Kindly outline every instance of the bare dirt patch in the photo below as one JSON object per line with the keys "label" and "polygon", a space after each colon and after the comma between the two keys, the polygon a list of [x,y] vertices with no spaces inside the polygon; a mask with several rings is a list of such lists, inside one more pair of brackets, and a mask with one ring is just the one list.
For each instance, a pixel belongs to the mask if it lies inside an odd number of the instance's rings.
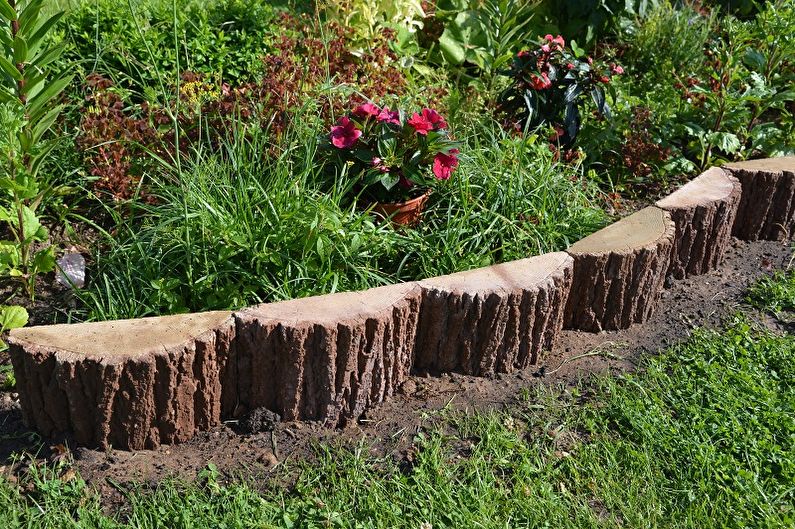
{"label": "bare dirt patch", "polygon": [[[76,449],[71,454],[81,475],[101,493],[108,506],[123,502],[118,483],[153,483],[168,477],[192,479],[211,462],[229,479],[255,480],[264,477],[282,463],[311,458],[317,443],[354,444],[364,441],[376,455],[393,457],[411,464],[413,438],[440,409],[473,410],[502,409],[515,403],[521,393],[540,384],[573,385],[594,373],[634,370],[643,358],[687,337],[694,326],[714,327],[739,307],[749,284],[764,274],[786,267],[792,256],[792,242],[745,242],[734,240],[728,250],[724,264],[711,273],[679,281],[670,280],[654,315],[647,323],[625,330],[596,333],[565,331],[554,350],[543,357],[540,365],[510,374],[486,378],[452,374],[439,377],[413,376],[401,386],[399,394],[343,429],[326,428],[317,423],[280,422],[272,415],[251,418],[251,424],[231,423],[200,435],[186,443],[148,451],[127,452],[112,449],[105,451]],[[0,465],[8,472],[13,472],[12,454],[27,451],[42,459],[64,457],[57,440],[42,440],[23,426],[16,394],[10,391],[0,392]]]}

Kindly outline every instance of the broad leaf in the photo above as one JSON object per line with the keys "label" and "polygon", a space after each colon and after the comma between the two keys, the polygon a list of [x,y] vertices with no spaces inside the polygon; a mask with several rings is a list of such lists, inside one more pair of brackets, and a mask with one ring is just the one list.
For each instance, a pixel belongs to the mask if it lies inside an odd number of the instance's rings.
{"label": "broad leaf", "polygon": [[28,313],[24,307],[18,306],[2,306],[0,309],[0,332],[23,327],[28,323],[29,317]]}
{"label": "broad leaf", "polygon": [[0,15],[9,20],[9,21],[17,20],[17,14],[14,8],[11,7],[7,0],[0,0]]}
{"label": "broad leaf", "polygon": [[742,145],[739,139],[735,134],[724,132],[713,132],[707,136],[707,139],[710,144],[715,146],[727,154],[733,154],[739,151]]}

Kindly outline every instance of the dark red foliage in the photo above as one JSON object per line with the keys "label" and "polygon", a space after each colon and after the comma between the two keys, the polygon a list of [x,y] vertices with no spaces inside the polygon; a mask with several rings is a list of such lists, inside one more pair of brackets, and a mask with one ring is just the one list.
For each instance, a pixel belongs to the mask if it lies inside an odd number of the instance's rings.
{"label": "dark red foliage", "polygon": [[663,147],[653,139],[651,132],[652,125],[650,109],[643,107],[635,107],[633,111],[633,119],[631,125],[628,129],[630,133],[625,139],[621,149],[621,157],[623,164],[630,174],[637,178],[645,178],[651,174],[655,166],[667,160],[670,155],[670,149]]}
{"label": "dark red foliage", "polygon": [[[261,82],[232,87],[218,79],[211,79],[192,72],[183,72],[179,89],[179,106],[173,105],[170,113],[161,108],[154,110],[145,102],[136,103],[122,96],[107,78],[93,73],[86,81],[86,101],[82,111],[78,144],[83,153],[90,173],[97,178],[95,188],[119,201],[131,198],[138,188],[148,151],[153,151],[168,158],[178,152],[185,152],[197,142],[209,143],[209,147],[216,147],[220,139],[229,136],[232,117],[260,125],[272,134],[276,143],[298,109],[307,101],[317,101],[324,118],[340,114],[351,101],[349,97],[335,97],[322,89],[330,76],[332,84],[349,86],[357,92],[353,102],[359,103],[369,99],[382,99],[389,94],[400,95],[407,83],[388,44],[395,36],[387,30],[371,44],[371,49],[363,54],[351,53],[351,31],[336,24],[328,24],[324,29],[326,40],[320,38],[310,18],[283,14],[279,26],[283,31],[273,47],[263,55],[264,73]],[[175,135],[174,118],[179,126],[180,135]],[[174,137],[179,137],[179,147],[175,148]]]}

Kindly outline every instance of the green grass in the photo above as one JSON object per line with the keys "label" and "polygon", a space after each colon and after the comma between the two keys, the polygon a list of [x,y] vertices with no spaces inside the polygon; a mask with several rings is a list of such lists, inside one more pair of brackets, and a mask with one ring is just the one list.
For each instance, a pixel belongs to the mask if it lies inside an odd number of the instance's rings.
{"label": "green grass", "polygon": [[600,377],[571,390],[546,390],[522,402],[508,413],[460,414],[447,413],[429,422],[427,430],[414,438],[416,453],[411,464],[402,466],[392,459],[373,458],[365,445],[354,448],[319,448],[317,461],[298,463],[287,470],[299,476],[294,488],[265,485],[260,492],[242,482],[223,486],[216,471],[209,467],[196,483],[162,482],[155,490],[128,490],[129,507],[120,515],[102,515],[98,497],[78,478],[64,480],[68,467],[35,468],[18,484],[0,482],[0,523],[4,527],[133,527],[137,528],[298,527],[404,527],[408,528],[511,527],[690,527],[694,528],[793,527],[795,513],[795,339],[766,332],[739,316],[719,332],[698,329],[690,340],[649,361],[642,372],[616,378]]}
{"label": "green grass", "polygon": [[779,314],[783,312],[791,312],[795,311],[795,268],[791,268],[785,271],[778,271],[772,276],[766,277],[757,282],[750,290],[748,294],[748,301],[757,308],[768,311],[774,314]]}

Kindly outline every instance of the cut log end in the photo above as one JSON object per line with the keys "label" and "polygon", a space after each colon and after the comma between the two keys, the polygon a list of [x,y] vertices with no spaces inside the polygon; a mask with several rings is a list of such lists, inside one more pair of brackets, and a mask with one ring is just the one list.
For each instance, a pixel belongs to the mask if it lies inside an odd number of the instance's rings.
{"label": "cut log end", "polygon": [[795,236],[795,156],[788,156],[728,164],[722,167],[740,180],[742,193],[732,235],[744,240],[784,240]]}
{"label": "cut log end", "polygon": [[562,326],[563,314],[571,285],[573,259],[565,253],[559,252],[479,269],[425,280],[420,283],[424,292],[420,321],[415,366],[419,371],[446,372],[455,371],[480,376],[509,371],[536,363],[542,350],[550,349]]}
{"label": "cut log end", "polygon": [[12,331],[10,338],[10,348],[26,422],[48,436],[64,435],[73,437],[79,445],[103,447],[112,446],[124,449],[144,449],[187,440],[197,432],[218,424],[220,420],[220,380],[234,332],[234,321],[229,312],[215,312],[133,320],[36,327]]}
{"label": "cut log end", "polygon": [[[333,425],[357,418],[368,406],[381,401],[395,392],[409,374],[414,346],[422,290],[415,282],[356,292],[349,292],[264,305],[243,311],[236,316],[239,336],[237,355],[238,371],[238,412],[263,406],[278,413],[287,420],[320,420]],[[253,378],[246,371],[259,374]]]}
{"label": "cut log end", "polygon": [[731,235],[741,195],[741,189],[739,181],[729,173],[719,168],[711,168],[670,195],[657,202],[657,206],[669,212],[676,228],[668,275],[680,279],[709,272],[719,265],[731,240]]}
{"label": "cut log end", "polygon": [[668,212],[655,207],[648,207],[589,236],[572,246],[568,251],[574,259],[574,279],[565,314],[565,328],[595,332],[628,328],[632,323],[642,323],[652,314],[663,287],[675,233],[675,227]]}

